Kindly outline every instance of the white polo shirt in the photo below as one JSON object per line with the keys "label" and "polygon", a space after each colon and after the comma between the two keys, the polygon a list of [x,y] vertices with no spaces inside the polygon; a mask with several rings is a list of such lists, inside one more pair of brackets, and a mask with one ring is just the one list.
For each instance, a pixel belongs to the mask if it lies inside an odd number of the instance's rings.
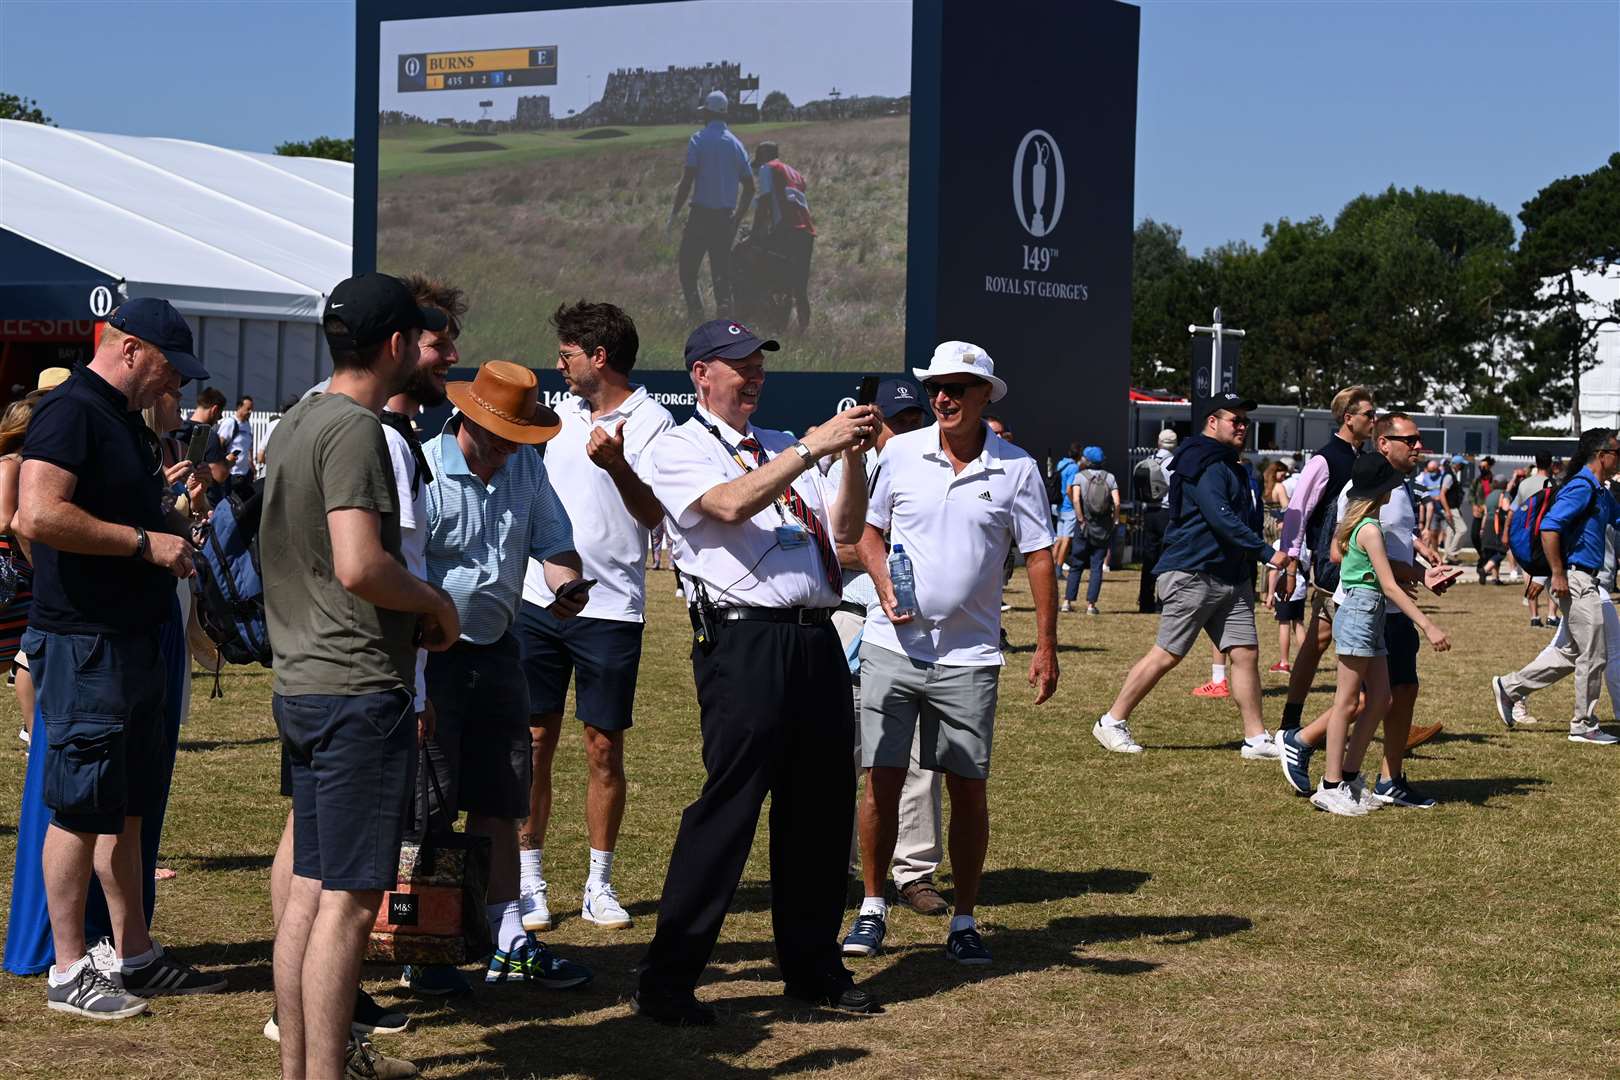
{"label": "white polo shirt", "polygon": [[[778,545],[776,527],[796,520],[779,502],[765,507],[746,522],[726,524],[702,513],[696,503],[708,490],[744,474],[730,450],[745,436],[699,407],[689,421],[666,430],[643,455],[640,474],[653,490],[668,514],[674,562],[682,574],[704,583],[712,602],[724,606],[833,608],[841,600],[828,583],[813,540],[789,549]],[[792,485],[832,538],[827,508],[837,493],[813,467],[794,480]],[[796,440],[791,433],[748,426],[748,432],[760,442],[769,460],[787,451]],[[703,425],[705,421],[719,431],[720,439]],[[741,455],[752,465],[752,455]]]}
{"label": "white polo shirt", "polygon": [[[674,425],[671,415],[639,386],[616,408],[593,421],[589,404],[575,395],[556,408],[563,424],[559,433],[544,445],[547,474],[573,525],[585,577],[597,580],[580,617],[640,623],[644,621],[645,591],[645,562],[649,533],[627,508],[611,476],[590,459],[587,450],[592,428],[603,427],[610,436],[620,421],[624,420],[624,456],[638,475],[643,454],[656,437]],[[531,559],[525,574],[523,600],[547,608],[556,596],[545,583],[542,564]]]}
{"label": "white polo shirt", "polygon": [[893,437],[885,446],[867,517],[868,524],[890,532],[890,543],[903,546],[912,563],[919,614],[911,623],[896,627],[878,605],[870,610],[863,641],[924,662],[952,666],[994,666],[1004,662],[999,646],[1000,614],[1005,561],[1011,544],[1024,554],[1049,548],[1053,542],[1046,494],[1039,467],[1030,455],[986,429],[985,445],[979,457],[956,474],[942,447],[940,430],[935,425]]}

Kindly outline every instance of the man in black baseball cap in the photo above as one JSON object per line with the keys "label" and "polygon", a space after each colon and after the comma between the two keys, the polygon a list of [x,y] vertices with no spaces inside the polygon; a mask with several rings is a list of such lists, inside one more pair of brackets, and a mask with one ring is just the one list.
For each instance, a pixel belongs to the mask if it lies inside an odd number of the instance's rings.
{"label": "man in black baseball cap", "polygon": [[400,279],[386,274],[371,272],[346,279],[333,287],[325,309],[323,323],[329,347],[334,352],[356,352],[389,340],[394,333],[408,334],[412,329],[439,331],[446,327],[449,317],[437,308],[418,306],[411,292]]}

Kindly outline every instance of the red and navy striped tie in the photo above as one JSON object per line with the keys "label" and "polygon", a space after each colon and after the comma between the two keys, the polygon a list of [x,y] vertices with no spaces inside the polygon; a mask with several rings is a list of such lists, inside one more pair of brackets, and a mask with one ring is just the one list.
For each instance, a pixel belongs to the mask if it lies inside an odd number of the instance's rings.
{"label": "red and navy striped tie", "polygon": [[[786,490],[785,496],[789,509],[813,539],[828,585],[836,596],[842,598],[842,569],[831,541],[819,519],[790,483]],[[739,449],[749,452],[761,467],[767,462],[762,445],[753,436],[747,436],[738,443]]]}

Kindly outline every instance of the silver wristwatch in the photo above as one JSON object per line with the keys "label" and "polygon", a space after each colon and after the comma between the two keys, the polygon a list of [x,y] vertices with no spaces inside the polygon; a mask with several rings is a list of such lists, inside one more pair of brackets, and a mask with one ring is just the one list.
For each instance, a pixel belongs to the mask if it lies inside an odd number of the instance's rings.
{"label": "silver wristwatch", "polygon": [[815,464],[815,457],[808,447],[801,441],[795,441],[790,448],[799,454],[807,466]]}

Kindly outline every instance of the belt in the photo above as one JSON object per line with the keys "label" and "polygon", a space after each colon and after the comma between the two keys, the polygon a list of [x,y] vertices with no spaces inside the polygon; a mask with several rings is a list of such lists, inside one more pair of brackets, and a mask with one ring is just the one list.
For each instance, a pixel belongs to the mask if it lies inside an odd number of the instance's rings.
{"label": "belt", "polygon": [[840,602],[836,610],[847,613],[858,615],[864,618],[868,613],[867,605],[853,601],[844,600]]}
{"label": "belt", "polygon": [[829,623],[834,609],[797,607],[780,608],[729,606],[714,609],[714,613],[721,621],[755,621],[804,625],[817,625]]}
{"label": "belt", "polygon": [[1598,569],[1574,563],[1569,563],[1567,568],[1581,571],[1595,577],[1600,573]]}

